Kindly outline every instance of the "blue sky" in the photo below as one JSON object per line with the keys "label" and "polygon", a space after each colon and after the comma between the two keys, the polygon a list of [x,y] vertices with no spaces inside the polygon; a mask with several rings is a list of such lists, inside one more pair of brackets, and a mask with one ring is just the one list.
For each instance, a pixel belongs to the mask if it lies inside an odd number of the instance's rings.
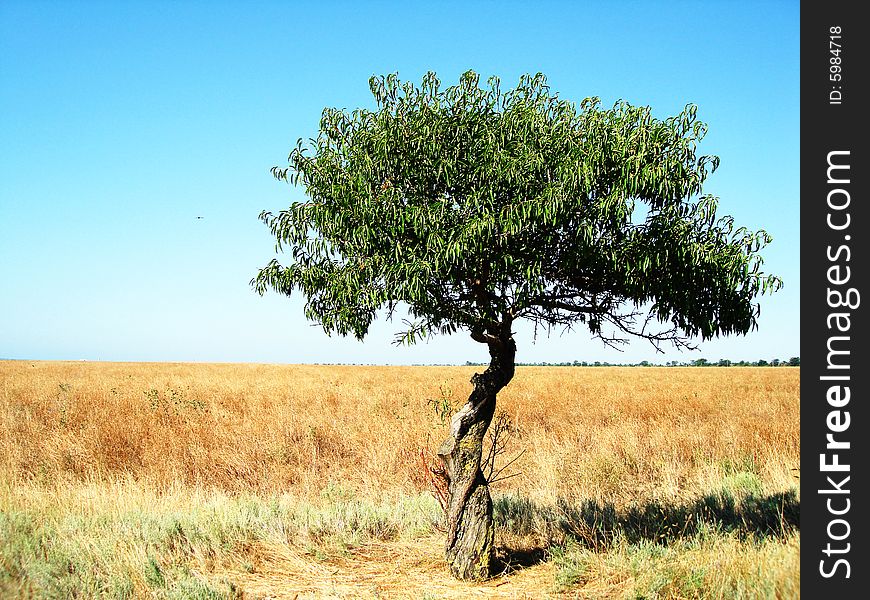
{"label": "blue sky", "polygon": [[469,67],[484,76],[499,75],[504,89],[515,84],[522,73],[545,72],[553,90],[571,101],[599,95],[606,106],[621,98],[650,107],[663,119],[693,101],[710,129],[700,153],[720,155],[722,167],[708,179],[705,191],[720,196],[720,213],[733,215],[739,225],[770,231],[775,241],[764,252],[766,270],[782,276],[786,287],[763,300],[759,330],[749,336],[709,341],[698,352],[657,354],[640,340],[621,352],[610,351],[582,331],[533,340],[531,328],[517,327],[518,361],[604,360],[614,362],[780,358],[799,355],[799,2],[412,2],[29,2],[3,0],[0,13],[0,358],[160,361],[327,362],[402,364],[484,361],[486,349],[460,333],[411,348],[391,345],[398,323],[377,322],[365,342],[326,336],[303,318],[301,298],[255,295],[247,282],[273,256],[273,242],[256,215],[303,199],[303,192],[273,180],[268,169],[283,164],[295,139],[314,136],[323,107],[373,107],[367,82],[370,75],[394,72],[413,81],[433,69],[447,86]]}

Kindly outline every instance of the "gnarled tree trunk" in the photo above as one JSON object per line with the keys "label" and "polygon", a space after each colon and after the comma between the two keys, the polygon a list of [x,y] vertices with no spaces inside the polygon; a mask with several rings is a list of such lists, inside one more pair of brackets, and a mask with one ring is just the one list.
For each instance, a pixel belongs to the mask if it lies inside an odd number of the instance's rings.
{"label": "gnarled tree trunk", "polygon": [[441,445],[438,454],[444,464],[449,483],[449,501],[447,515],[446,559],[452,574],[459,579],[476,580],[489,578],[493,551],[493,506],[487,482],[480,468],[484,435],[494,415],[497,393],[513,378],[516,347],[513,338],[509,336],[488,341],[491,360],[489,367],[483,372],[472,377],[473,390],[466,404],[452,417],[449,437]]}

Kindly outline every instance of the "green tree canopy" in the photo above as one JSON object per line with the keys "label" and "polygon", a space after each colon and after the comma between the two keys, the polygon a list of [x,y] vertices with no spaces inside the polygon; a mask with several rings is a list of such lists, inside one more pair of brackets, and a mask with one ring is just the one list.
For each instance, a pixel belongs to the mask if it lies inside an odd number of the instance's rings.
{"label": "green tree canopy", "polygon": [[702,194],[702,183],[719,162],[716,157],[698,156],[695,149],[707,130],[691,104],[678,115],[659,121],[648,108],[621,102],[606,110],[595,97],[575,105],[551,93],[543,74],[522,77],[517,88],[503,93],[496,77],[481,89],[478,76],[469,70],[454,87],[443,89],[434,73],[426,74],[419,88],[392,75],[370,79],[377,110],[324,109],[317,138],[296,144],[287,167],[272,169],[275,177],[304,187],[309,199],[276,214],[260,214],[282,248],[290,249],[292,260],[284,265],[273,259],[251,282],[261,294],[270,288],[287,295],[298,289],[306,297],[306,317],[320,323],[326,331],[363,338],[381,308],[391,316],[401,302],[415,319],[398,337],[408,344],[433,332],[451,333],[462,327],[483,343],[499,337],[515,319],[525,318],[545,327],[583,325],[608,344],[626,341],[628,334],[685,346],[689,335],[707,339],[720,334],[745,333],[756,327],[759,309],[753,298],[782,284],[777,278],[762,273],[759,252],[771,239],[765,232],[735,228],[733,218],[716,216],[717,198]]}

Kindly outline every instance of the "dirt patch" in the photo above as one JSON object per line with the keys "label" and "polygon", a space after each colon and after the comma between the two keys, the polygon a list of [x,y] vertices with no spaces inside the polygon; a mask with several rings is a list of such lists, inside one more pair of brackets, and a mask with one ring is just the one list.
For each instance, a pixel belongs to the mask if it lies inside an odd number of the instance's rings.
{"label": "dirt patch", "polygon": [[447,572],[443,556],[442,539],[435,537],[414,540],[371,543],[349,551],[346,555],[321,561],[289,546],[253,548],[251,556],[256,562],[250,570],[235,570],[213,575],[232,581],[242,591],[244,598],[301,600],[314,598],[369,599],[478,598],[535,599],[560,596],[547,592],[553,589],[553,566],[545,562],[518,569],[479,584],[462,583],[452,578]]}

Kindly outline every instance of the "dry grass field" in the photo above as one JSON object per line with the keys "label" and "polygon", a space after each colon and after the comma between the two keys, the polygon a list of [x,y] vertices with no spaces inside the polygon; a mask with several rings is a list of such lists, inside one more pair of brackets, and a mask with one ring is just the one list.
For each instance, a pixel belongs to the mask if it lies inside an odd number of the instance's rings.
{"label": "dry grass field", "polygon": [[440,507],[431,494],[420,449],[434,450],[444,435],[443,406],[460,404],[470,390],[471,367],[390,367],[84,363],[0,361],[0,597],[321,598],[790,598],[799,596],[799,368],[635,368],[521,367],[498,401],[510,423],[501,465],[517,457],[504,473],[515,475],[493,485],[501,575],[476,586],[451,580],[441,557]]}

